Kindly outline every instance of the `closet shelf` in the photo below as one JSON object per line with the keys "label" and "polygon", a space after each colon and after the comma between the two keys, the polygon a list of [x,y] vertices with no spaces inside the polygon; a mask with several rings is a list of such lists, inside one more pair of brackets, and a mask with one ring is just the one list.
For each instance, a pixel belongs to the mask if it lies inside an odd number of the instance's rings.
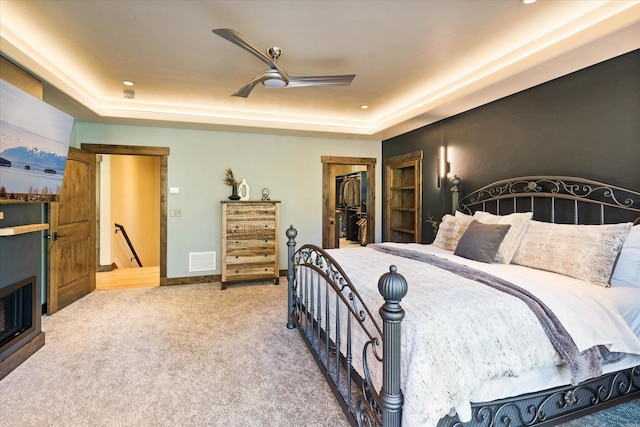
{"label": "closet shelf", "polygon": [[0,228],[0,236],[7,236],[16,235],[45,230],[49,229],[49,224],[45,223],[38,223],[36,224],[30,224],[17,226]]}
{"label": "closet shelf", "polygon": [[389,189],[391,190],[415,190],[417,186],[413,185],[406,185],[404,186],[394,186]]}
{"label": "closet shelf", "polygon": [[414,235],[416,234],[416,230],[412,228],[400,227],[391,227],[391,230],[398,232],[405,233],[409,234]]}

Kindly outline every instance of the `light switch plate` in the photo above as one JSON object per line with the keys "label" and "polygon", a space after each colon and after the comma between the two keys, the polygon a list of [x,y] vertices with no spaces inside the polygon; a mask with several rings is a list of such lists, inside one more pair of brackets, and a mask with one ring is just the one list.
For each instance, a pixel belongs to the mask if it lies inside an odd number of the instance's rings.
{"label": "light switch plate", "polygon": [[179,194],[180,190],[179,192],[179,187],[170,187],[169,192],[171,194]]}

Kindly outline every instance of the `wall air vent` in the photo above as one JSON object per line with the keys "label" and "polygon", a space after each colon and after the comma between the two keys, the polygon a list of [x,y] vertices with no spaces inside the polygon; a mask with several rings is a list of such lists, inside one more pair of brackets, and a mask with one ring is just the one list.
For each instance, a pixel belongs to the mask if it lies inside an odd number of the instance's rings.
{"label": "wall air vent", "polygon": [[193,252],[189,253],[189,271],[208,271],[216,269],[216,251],[210,252]]}

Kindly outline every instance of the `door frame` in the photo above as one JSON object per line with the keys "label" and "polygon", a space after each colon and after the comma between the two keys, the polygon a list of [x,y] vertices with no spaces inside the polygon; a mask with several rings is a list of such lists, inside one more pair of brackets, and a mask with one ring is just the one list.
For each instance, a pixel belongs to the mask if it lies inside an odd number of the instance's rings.
{"label": "door frame", "polygon": [[168,147],[139,146],[125,145],[91,144],[89,143],[81,143],[81,149],[97,154],[122,155],[133,155],[152,156],[159,157],[160,163],[160,246],[160,264],[159,266],[160,286],[167,285],[167,220],[168,208],[167,203],[168,181],[168,158],[170,151]]}
{"label": "door frame", "polygon": [[321,156],[321,160],[323,165],[323,176],[322,180],[323,190],[322,225],[322,247],[328,249],[336,247],[335,218],[336,196],[335,180],[336,176],[335,169],[335,165],[366,165],[367,169],[367,242],[375,242],[375,167],[377,162],[376,158],[350,157],[328,156]]}

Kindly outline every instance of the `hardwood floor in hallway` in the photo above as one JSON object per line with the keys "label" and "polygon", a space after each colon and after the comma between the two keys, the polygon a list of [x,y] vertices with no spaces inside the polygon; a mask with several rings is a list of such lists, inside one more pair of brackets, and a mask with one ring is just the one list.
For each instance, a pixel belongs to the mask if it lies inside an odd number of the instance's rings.
{"label": "hardwood floor in hallway", "polygon": [[126,289],[127,288],[154,287],[159,286],[159,266],[152,267],[129,268],[117,269],[107,272],[100,272],[96,273],[96,290]]}

